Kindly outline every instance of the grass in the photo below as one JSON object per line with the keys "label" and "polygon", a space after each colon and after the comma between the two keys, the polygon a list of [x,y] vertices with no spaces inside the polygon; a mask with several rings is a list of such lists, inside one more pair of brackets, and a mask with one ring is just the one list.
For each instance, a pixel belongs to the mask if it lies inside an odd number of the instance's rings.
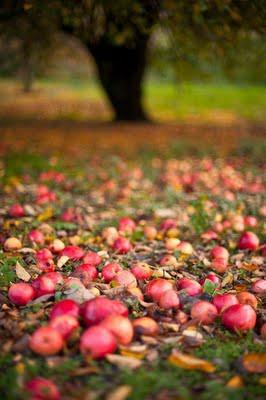
{"label": "grass", "polygon": [[[156,120],[171,121],[177,120],[187,122],[210,122],[218,124],[229,124],[242,120],[261,121],[265,120],[266,98],[266,91],[262,86],[248,85],[240,85],[224,83],[184,83],[176,84],[151,80],[147,80],[144,90],[144,103],[150,115]],[[84,81],[76,80],[62,81],[42,80],[36,81],[33,93],[26,95],[22,93],[18,82],[6,80],[0,80],[0,91],[2,95],[0,102],[0,114],[3,118],[16,119],[27,118],[48,119],[83,120],[92,119],[109,120],[112,114],[105,95],[100,86],[94,81]]]}
{"label": "grass", "polygon": [[[246,337],[236,337],[228,333],[223,339],[210,339],[198,349],[195,350],[195,355],[210,361],[216,361],[217,371],[208,378],[205,373],[197,371],[187,371],[171,365],[167,362],[166,357],[170,352],[170,348],[164,352],[163,358],[160,362],[156,362],[150,367],[141,368],[136,371],[131,371],[127,369],[119,370],[115,367],[105,362],[100,363],[100,373],[88,374],[78,379],[82,382],[83,389],[97,391],[99,398],[103,398],[116,386],[127,385],[133,388],[128,400],[150,399],[162,392],[162,397],[157,398],[193,399],[196,395],[199,400],[238,400],[255,398],[259,400],[263,398],[265,388],[257,383],[261,377],[257,374],[244,374],[244,387],[234,388],[227,387],[224,383],[234,376],[239,374],[240,369],[240,358],[246,351],[263,352],[262,346],[254,344],[251,334]],[[20,362],[29,377],[41,374],[46,377],[51,378],[57,382],[62,383],[69,380],[69,375],[81,365],[81,359],[78,355],[56,366],[50,368],[41,358],[28,360],[24,356]],[[6,372],[3,379],[0,378],[0,392],[6,400],[20,399],[19,394],[19,370],[15,367],[11,357],[2,355],[0,359],[0,365]],[[71,378],[71,383],[75,384],[76,378]],[[13,383],[10,391],[10,384],[11,380]]]}

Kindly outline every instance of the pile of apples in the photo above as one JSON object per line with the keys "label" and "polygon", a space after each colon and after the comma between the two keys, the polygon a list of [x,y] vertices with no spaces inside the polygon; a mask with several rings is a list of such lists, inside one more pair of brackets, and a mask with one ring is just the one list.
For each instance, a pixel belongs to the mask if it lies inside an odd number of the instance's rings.
{"label": "pile of apples", "polygon": [[[9,299],[16,306],[25,307],[34,300],[43,296],[53,296],[58,288],[69,288],[73,286],[85,288],[92,284],[103,283],[118,287],[123,287],[128,294],[135,297],[140,302],[153,302],[164,314],[170,311],[174,320],[182,324],[190,320],[196,324],[209,325],[220,319],[223,326],[233,332],[246,332],[256,327],[257,318],[256,311],[258,301],[256,297],[266,293],[266,280],[258,279],[253,283],[249,291],[244,291],[237,294],[219,292],[221,288],[221,277],[230,267],[230,255],[227,248],[217,245],[212,248],[209,254],[210,266],[212,270],[199,281],[185,276],[176,280],[154,277],[155,268],[143,262],[133,262],[130,268],[126,269],[118,262],[105,262],[100,255],[93,251],[85,252],[82,247],[75,245],[66,245],[60,239],[56,239],[45,248],[45,238],[41,230],[35,229],[28,233],[28,239],[38,248],[35,255],[36,265],[40,272],[39,276],[30,282],[18,282],[11,285],[8,292]],[[146,315],[133,319],[127,306],[120,300],[106,297],[99,292],[98,296],[79,304],[72,299],[66,298],[56,302],[50,310],[48,323],[36,329],[30,338],[29,347],[35,353],[44,357],[59,354],[74,336],[78,338],[80,352],[87,359],[101,359],[113,352],[120,346],[128,346],[138,335],[155,336],[160,335],[160,322]],[[102,239],[113,253],[122,257],[134,248],[128,236],[138,227],[131,218],[125,217],[120,219],[118,229],[114,227],[105,228],[102,233]],[[159,265],[175,265],[177,260],[173,253],[174,249],[187,258],[195,252],[191,243],[167,235],[165,241],[166,254],[159,261]],[[27,390],[32,394],[32,398],[59,400],[60,395],[56,387],[51,381],[38,377],[27,383]],[[260,246],[259,239],[255,233],[245,230],[239,237],[238,250],[252,252],[259,250],[265,251],[265,246]],[[144,226],[143,233],[148,241],[153,241],[160,232],[168,232],[176,229],[176,221],[168,219],[163,221],[158,229],[153,226]],[[65,275],[57,269],[57,260],[64,255],[76,265],[70,276]],[[4,251],[15,252],[22,248],[22,244],[18,238],[10,237],[4,242]],[[207,301],[204,295],[204,286],[208,280],[216,287],[212,298]],[[18,216],[23,216],[22,208],[13,206],[9,213]],[[43,397],[39,395],[46,387],[51,397]],[[191,301],[189,310],[184,306],[188,297]],[[266,324],[261,327],[261,334],[265,336]]]}

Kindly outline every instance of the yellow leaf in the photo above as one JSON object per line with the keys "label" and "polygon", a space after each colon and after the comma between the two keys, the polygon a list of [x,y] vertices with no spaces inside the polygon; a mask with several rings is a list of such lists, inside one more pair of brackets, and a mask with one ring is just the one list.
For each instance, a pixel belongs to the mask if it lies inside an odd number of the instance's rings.
{"label": "yellow leaf", "polygon": [[242,363],[246,371],[253,373],[265,373],[266,371],[266,353],[250,353],[246,355],[242,358]]}
{"label": "yellow leaf", "polygon": [[192,370],[200,370],[205,372],[210,373],[214,372],[216,368],[213,364],[205,360],[186,354],[176,351],[175,351],[169,356],[168,360],[170,364],[174,365],[183,369]]}
{"label": "yellow leaf", "polygon": [[121,349],[120,353],[124,356],[133,358],[141,360],[142,359],[145,357],[146,352],[136,352],[129,350],[125,349]]}
{"label": "yellow leaf", "polygon": [[113,390],[106,396],[106,400],[123,400],[127,399],[132,391],[132,389],[130,386],[126,385],[123,385],[118,387]]}
{"label": "yellow leaf", "polygon": [[53,215],[53,208],[49,206],[49,207],[46,208],[43,212],[44,213],[39,214],[38,218],[37,216],[38,221],[42,222],[47,220],[50,219]]}
{"label": "yellow leaf", "polygon": [[130,369],[134,369],[138,368],[142,365],[142,361],[139,359],[133,358],[131,357],[114,354],[110,354],[106,356],[106,359],[111,363],[122,369],[126,368]]}
{"label": "yellow leaf", "polygon": [[226,386],[230,388],[238,388],[243,387],[244,384],[243,381],[242,377],[238,375],[233,376],[227,383]]}

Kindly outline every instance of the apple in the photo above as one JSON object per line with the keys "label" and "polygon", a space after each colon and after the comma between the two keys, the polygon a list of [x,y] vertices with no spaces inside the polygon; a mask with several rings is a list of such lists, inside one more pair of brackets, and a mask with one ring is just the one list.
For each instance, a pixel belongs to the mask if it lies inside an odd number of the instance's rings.
{"label": "apple", "polygon": [[4,247],[5,251],[11,251],[9,252],[16,251],[17,251],[21,249],[22,248],[22,244],[20,240],[14,237],[9,237],[11,238],[6,239],[4,243]]}
{"label": "apple", "polygon": [[57,387],[51,380],[40,377],[36,377],[28,381],[25,385],[25,390],[29,393],[30,397],[31,400],[60,400],[61,398],[60,393]]}
{"label": "apple", "polygon": [[149,265],[143,262],[136,262],[131,268],[131,272],[135,277],[138,280],[145,280],[150,278],[152,274],[152,271]]}
{"label": "apple", "polygon": [[110,315],[114,314],[117,315],[128,316],[128,310],[126,306],[118,300],[111,300],[104,296],[100,296],[93,299],[87,301],[81,305],[80,310],[80,314],[86,327],[89,326],[98,324]]}
{"label": "apple", "polygon": [[119,254],[125,254],[129,252],[132,248],[132,246],[130,242],[127,238],[122,237],[118,237],[114,242],[112,248]]}
{"label": "apple", "polygon": [[247,231],[243,233],[239,240],[238,244],[238,248],[242,250],[248,250],[252,251],[257,250],[257,249],[259,246],[259,239],[256,234],[252,233],[254,232]]}
{"label": "apple", "polygon": [[80,342],[80,349],[81,353],[85,356],[90,356],[94,359],[99,359],[103,358],[108,354],[115,352],[117,346],[115,338],[113,334],[109,330],[102,326],[94,326],[89,328],[82,334]]}
{"label": "apple", "polygon": [[49,326],[60,333],[63,338],[63,339],[67,340],[78,327],[79,327],[79,323],[77,319],[71,315],[68,314],[65,314],[52,318],[50,323]]}
{"label": "apple", "polygon": [[35,291],[33,287],[28,283],[21,282],[19,283],[15,283],[10,286],[8,293],[9,298],[13,304],[21,306],[24,306],[34,299],[35,295]]}
{"label": "apple", "polygon": [[89,264],[96,267],[97,266],[102,263],[102,259],[96,252],[90,251],[86,253],[83,259],[83,262],[87,264]]}
{"label": "apple", "polygon": [[199,301],[195,303],[194,303],[191,309],[191,317],[201,323],[205,325],[208,325],[213,323],[217,317],[218,313],[217,309],[214,305],[207,301]]}
{"label": "apple", "polygon": [[77,319],[79,316],[79,306],[74,300],[68,299],[63,299],[65,300],[61,300],[55,304],[53,306],[50,312],[50,319],[52,319],[61,316],[68,315],[73,317]]}
{"label": "apple", "polygon": [[178,308],[180,305],[180,301],[177,292],[173,289],[172,289],[165,291],[160,297],[159,302],[159,306],[164,309]]}
{"label": "apple", "polygon": [[137,282],[135,277],[130,271],[126,270],[121,270],[123,271],[118,272],[114,278],[113,281],[116,285],[120,286],[131,287],[137,287]]}
{"label": "apple", "polygon": [[69,246],[64,247],[60,254],[62,256],[66,256],[70,258],[68,259],[75,260],[80,260],[84,255],[84,250],[78,246],[73,245],[69,245]]}
{"label": "apple", "polygon": [[253,283],[252,286],[252,290],[254,293],[261,294],[265,294],[266,292],[266,280],[264,279],[259,279]]}
{"label": "apple", "polygon": [[249,305],[245,304],[246,305],[240,304],[236,304],[229,307],[223,312],[222,317],[222,324],[227,328],[232,331],[239,332],[244,332],[250,330],[254,328],[256,324],[256,314],[253,308]]}
{"label": "apple", "polygon": [[234,294],[226,293],[228,294],[218,294],[214,296],[213,301],[214,306],[215,306],[219,313],[221,313],[231,306],[239,303],[238,299],[237,298]]}
{"label": "apple", "polygon": [[47,356],[54,355],[58,353],[62,350],[64,343],[62,336],[58,331],[49,326],[44,326],[46,327],[41,327],[36,330],[32,335],[30,339],[29,346],[32,351],[38,354],[43,356]]}
{"label": "apple", "polygon": [[131,321],[126,317],[119,315],[110,315],[101,322],[101,326],[102,326],[109,330],[115,337],[118,343],[122,345],[127,345],[132,341],[134,330],[133,332],[133,327]]}
{"label": "apple", "polygon": [[237,298],[240,304],[248,304],[255,309],[257,308],[258,302],[256,298],[253,294],[246,291],[244,291],[237,294]]}
{"label": "apple", "polygon": [[102,276],[105,282],[108,283],[114,279],[117,273],[123,270],[121,266],[118,264],[113,262],[105,265],[102,270]]}
{"label": "apple", "polygon": [[152,336],[156,336],[159,332],[159,326],[157,322],[153,319],[149,317],[141,317],[132,321],[133,326],[134,330],[137,335]]}
{"label": "apple", "polygon": [[161,278],[157,278],[150,281],[149,281],[145,288],[145,295],[150,298],[154,301],[158,302],[163,293],[169,290],[173,289],[173,284],[169,281],[165,279]]}
{"label": "apple", "polygon": [[202,293],[202,288],[200,284],[196,281],[192,279],[186,278],[182,278],[178,280],[177,285],[179,290],[185,290],[186,293],[190,296],[196,296]]}

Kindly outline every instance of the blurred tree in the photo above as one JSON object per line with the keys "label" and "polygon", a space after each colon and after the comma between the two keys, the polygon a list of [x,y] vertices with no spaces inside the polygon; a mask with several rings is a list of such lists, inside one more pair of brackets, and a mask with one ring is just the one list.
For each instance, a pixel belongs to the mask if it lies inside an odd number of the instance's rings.
{"label": "blurred tree", "polygon": [[227,46],[232,47],[239,36],[248,33],[259,35],[265,34],[265,0],[192,0],[188,2],[183,0],[48,0],[44,2],[40,0],[2,0],[0,12],[2,32],[11,35],[18,35],[24,44],[26,65],[29,71],[31,67],[31,54],[35,48],[41,49],[53,42],[53,37],[55,30],[61,30],[80,39],[94,58],[97,67],[99,78],[115,111],[116,119],[138,121],[147,119],[142,102],[142,85],[147,63],[147,49],[153,31],[159,26],[163,26],[164,30],[170,38],[170,57],[174,60],[196,57],[200,52],[205,53],[220,51]]}

